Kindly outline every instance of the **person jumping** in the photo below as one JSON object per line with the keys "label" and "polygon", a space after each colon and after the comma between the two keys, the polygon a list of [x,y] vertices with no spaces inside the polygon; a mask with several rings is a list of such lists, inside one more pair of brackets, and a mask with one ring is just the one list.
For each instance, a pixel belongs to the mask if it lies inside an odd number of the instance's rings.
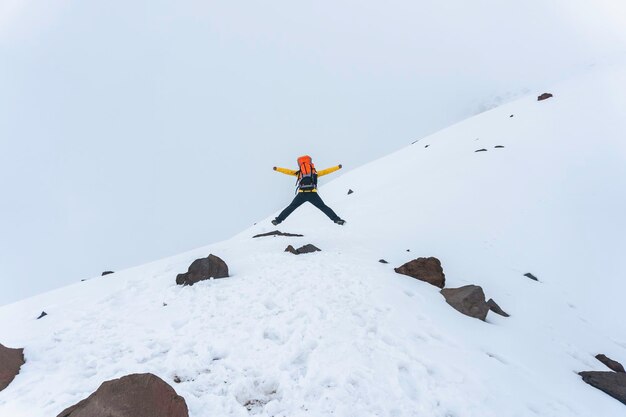
{"label": "person jumping", "polygon": [[297,162],[299,167],[298,171],[277,167],[273,167],[274,170],[287,175],[296,176],[297,195],[288,207],[285,208],[271,223],[277,225],[283,221],[296,209],[307,201],[319,209],[337,224],[344,225],[345,221],[338,216],[332,209],[325,204],[317,192],[317,178],[334,172],[342,168],[342,164],[317,172],[310,156],[306,155],[298,158]]}

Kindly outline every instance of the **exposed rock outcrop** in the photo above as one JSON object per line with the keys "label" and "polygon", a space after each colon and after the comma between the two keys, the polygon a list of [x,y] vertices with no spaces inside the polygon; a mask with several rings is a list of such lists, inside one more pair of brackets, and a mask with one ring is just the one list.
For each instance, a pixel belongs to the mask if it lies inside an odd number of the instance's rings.
{"label": "exposed rock outcrop", "polygon": [[490,298],[487,302],[487,304],[489,307],[490,311],[494,312],[495,313],[504,317],[510,317],[510,315],[503,310],[501,308],[494,300]]}
{"label": "exposed rock outcrop", "polygon": [[108,274],[112,274],[115,272],[113,271],[103,271],[101,275],[101,276],[110,275]]}
{"label": "exposed rock outcrop", "polygon": [[253,238],[258,238],[262,237],[275,236],[296,237],[302,237],[304,236],[300,234],[296,234],[281,232],[277,230],[273,231],[261,234],[256,234],[258,235],[253,236]]}
{"label": "exposed rock outcrop", "polygon": [[178,395],[173,388],[158,377],[150,373],[146,374],[133,374],[117,379],[105,382],[92,394],[87,398],[61,412],[57,417],[188,417],[188,409],[184,398]]}
{"label": "exposed rock outcrop", "polygon": [[616,372],[622,373],[626,372],[624,366],[620,363],[607,357],[607,356],[603,354],[599,354],[594,357],[601,362],[610,369]]}
{"label": "exposed rock outcrop", "polygon": [[201,258],[194,261],[190,266],[187,273],[179,274],[176,278],[176,283],[179,285],[192,285],[200,281],[212,278],[224,278],[229,276],[229,272],[227,264],[220,258],[211,254],[206,258]]}
{"label": "exposed rock outcrop", "polygon": [[0,392],[7,387],[19,373],[21,367],[25,362],[23,353],[23,349],[15,349],[6,347],[0,343]]}
{"label": "exposed rock outcrop", "polygon": [[489,310],[489,306],[485,300],[485,296],[483,290],[480,286],[472,285],[469,285],[458,288],[441,289],[441,293],[445,298],[447,303],[461,313],[484,321]]}
{"label": "exposed rock outcrop", "polygon": [[291,245],[288,246],[285,250],[285,252],[289,252],[293,254],[297,255],[316,252],[322,250],[311,244],[308,244],[296,249]]}
{"label": "exposed rock outcrop", "polygon": [[423,257],[410,261],[399,267],[394,269],[396,273],[406,275],[428,283],[437,287],[442,288],[445,286],[445,276],[440,261],[434,257],[423,258]]}
{"label": "exposed rock outcrop", "polygon": [[529,272],[530,273],[525,273],[524,276],[535,281],[538,281],[538,278],[531,273]]}
{"label": "exposed rock outcrop", "polygon": [[538,101],[542,101],[550,98],[553,97],[553,94],[549,93],[544,93],[540,95],[539,95],[537,99]]}
{"label": "exposed rock outcrop", "polygon": [[38,317],[37,316],[37,320],[38,320],[48,315],[45,311],[42,311]]}
{"label": "exposed rock outcrop", "polygon": [[588,372],[580,372],[579,374],[583,379],[584,382],[602,391],[626,405],[626,373],[610,372],[601,372],[592,371]]}

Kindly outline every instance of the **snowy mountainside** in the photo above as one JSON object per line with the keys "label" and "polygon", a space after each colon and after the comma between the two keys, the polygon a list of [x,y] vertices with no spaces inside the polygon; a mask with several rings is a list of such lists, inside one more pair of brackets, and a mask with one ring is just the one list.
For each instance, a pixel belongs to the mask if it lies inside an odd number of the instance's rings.
{"label": "snowy mountainside", "polygon": [[[592,356],[601,353],[626,361],[626,307],[620,301],[626,287],[619,257],[626,252],[626,195],[626,120],[621,116],[626,105],[626,67],[616,66],[587,74],[549,89],[555,97],[539,103],[534,95],[478,115],[328,182],[319,193],[349,223],[339,228],[311,206],[303,206],[279,226],[280,230],[305,234],[303,238],[250,238],[255,234],[275,229],[266,219],[229,240],[166,259],[83,282],[0,308],[0,344],[24,348],[27,362],[11,385],[0,393],[0,416],[52,416],[89,395],[104,381],[134,372],[152,372],[169,382],[188,403],[191,416],[455,416],[618,416],[626,413],[622,404],[583,383],[577,371],[604,369]],[[445,303],[437,288],[394,272],[392,268],[419,256],[435,256],[442,261],[448,288],[477,283],[511,315],[508,319],[490,313],[485,323],[462,315]],[[229,264],[231,277],[184,287],[174,285],[176,274],[187,270],[190,262],[213,252]],[[300,245],[313,242],[322,252],[297,256],[283,252],[287,244]],[[279,176],[275,181],[285,181],[285,206],[291,197],[292,181]],[[523,277],[526,271],[538,276],[539,283]],[[43,309],[49,316],[34,320]]]}

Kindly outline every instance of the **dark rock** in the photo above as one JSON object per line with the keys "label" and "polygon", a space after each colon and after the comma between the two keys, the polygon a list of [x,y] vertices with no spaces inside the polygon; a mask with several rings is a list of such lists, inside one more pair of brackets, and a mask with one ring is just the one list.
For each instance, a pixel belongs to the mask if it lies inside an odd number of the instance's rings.
{"label": "dark rock", "polygon": [[538,281],[538,278],[536,277],[531,273],[525,273],[524,276],[531,279],[535,281]]}
{"label": "dark rock", "polygon": [[430,257],[428,258],[418,258],[408,262],[401,266],[394,269],[396,273],[407,275],[435,286],[442,288],[445,286],[445,276],[440,261],[436,258]]}
{"label": "dark rock", "polygon": [[22,348],[18,349],[8,348],[1,344],[0,345],[0,391],[4,390],[13,380],[19,373],[21,367],[25,362]]}
{"label": "dark rock", "polygon": [[501,145],[497,145],[495,146],[494,147],[494,148],[499,149],[501,149],[505,147]]}
{"label": "dark rock", "polygon": [[488,150],[483,148],[481,149],[479,149],[474,152],[485,152]]}
{"label": "dark rock", "polygon": [[479,319],[484,321],[489,310],[489,306],[485,300],[484,292],[480,286],[472,285],[469,285],[458,288],[443,289],[440,291],[446,300],[446,302],[458,311],[465,315]]}
{"label": "dark rock", "polygon": [[179,274],[176,279],[176,283],[179,285],[192,285],[200,281],[212,278],[224,278],[229,276],[228,266],[221,258],[211,254],[206,258],[201,258],[194,261],[190,266],[187,273]]}
{"label": "dark rock", "polygon": [[515,116],[512,114],[508,117],[512,118]]}
{"label": "dark rock", "polygon": [[583,379],[584,382],[602,391],[626,405],[626,373],[606,372],[600,372],[593,371],[589,372],[580,372],[579,374]]}
{"label": "dark rock", "polygon": [[299,254],[297,250],[291,245],[289,245],[285,250],[285,252],[289,252],[293,254],[297,255]]}
{"label": "dark rock", "polygon": [[550,93],[544,93],[540,95],[539,95],[537,99],[538,101],[542,101],[550,98],[554,96]]}
{"label": "dark rock", "polygon": [[38,320],[48,315],[45,311],[42,311],[40,315],[37,317],[37,321]]}
{"label": "dark rock", "polygon": [[148,373],[146,374],[133,374],[105,382],[92,394],[87,398],[61,412],[57,417],[188,417],[188,409],[184,398],[178,395],[173,388],[157,376]]}
{"label": "dark rock", "polygon": [[355,192],[351,189],[349,189],[347,193],[347,195],[350,195],[351,194]]}
{"label": "dark rock", "polygon": [[388,262],[384,259],[380,259],[379,262],[384,264],[388,264]]}
{"label": "dark rock", "polygon": [[410,252],[410,249],[406,249],[406,252]]}
{"label": "dark rock", "polygon": [[490,310],[495,313],[504,317],[510,317],[510,315],[501,309],[499,305],[492,299],[491,298],[487,301],[487,305],[488,305]]}
{"label": "dark rock", "polygon": [[425,145],[425,148],[427,148],[431,145]]}
{"label": "dark rock", "polygon": [[285,252],[289,252],[294,254],[296,255],[320,251],[322,250],[318,248],[311,244],[307,244],[297,249],[293,248],[293,246],[289,245],[285,250]]}
{"label": "dark rock", "polygon": [[304,236],[300,234],[296,234],[281,232],[277,230],[273,231],[261,234],[256,234],[258,235],[253,236],[253,238],[265,237],[272,236],[276,236],[297,237],[302,237]]}
{"label": "dark rock", "polygon": [[102,272],[101,276],[110,275],[108,274],[112,274],[115,272],[113,271],[106,271]]}
{"label": "dark rock", "polygon": [[616,372],[622,373],[626,372],[624,366],[620,363],[607,357],[607,356],[603,354],[599,354],[594,357],[601,362],[610,369]]}

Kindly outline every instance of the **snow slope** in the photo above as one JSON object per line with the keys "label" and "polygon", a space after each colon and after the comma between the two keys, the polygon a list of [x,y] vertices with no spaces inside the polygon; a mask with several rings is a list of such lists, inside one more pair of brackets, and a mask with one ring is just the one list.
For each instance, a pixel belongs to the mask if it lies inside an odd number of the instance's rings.
{"label": "snow slope", "polygon": [[[231,239],[167,259],[86,281],[0,308],[0,342],[11,347],[25,347],[26,362],[21,373],[0,396],[0,416],[52,416],[93,392],[103,381],[134,372],[153,372],[169,382],[187,400],[191,416],[427,416],[431,417],[546,416],[625,416],[625,406],[583,383],[576,371],[604,369],[592,356],[600,352],[626,362],[626,309],[621,299],[626,288],[620,257],[625,252],[626,126],[626,66],[618,65],[597,70],[549,89],[556,97],[539,103],[534,95],[482,114],[419,141],[398,152],[341,175],[321,188],[321,195],[349,224],[338,228],[310,206],[300,208],[279,229],[306,235],[302,238],[250,238],[256,233],[273,230],[268,218]],[[486,323],[463,316],[447,305],[435,287],[395,273],[392,268],[418,256],[435,256],[442,260],[448,288],[477,283],[511,315],[509,319],[490,314]],[[229,263],[232,277],[182,288],[173,284],[177,273],[186,271],[190,262],[212,252]],[[324,251],[298,257],[283,252],[286,245],[314,244]],[[528,271],[538,276],[540,283],[522,277]],[[290,191],[292,180],[278,177]],[[35,321],[42,309],[50,315]]]}

